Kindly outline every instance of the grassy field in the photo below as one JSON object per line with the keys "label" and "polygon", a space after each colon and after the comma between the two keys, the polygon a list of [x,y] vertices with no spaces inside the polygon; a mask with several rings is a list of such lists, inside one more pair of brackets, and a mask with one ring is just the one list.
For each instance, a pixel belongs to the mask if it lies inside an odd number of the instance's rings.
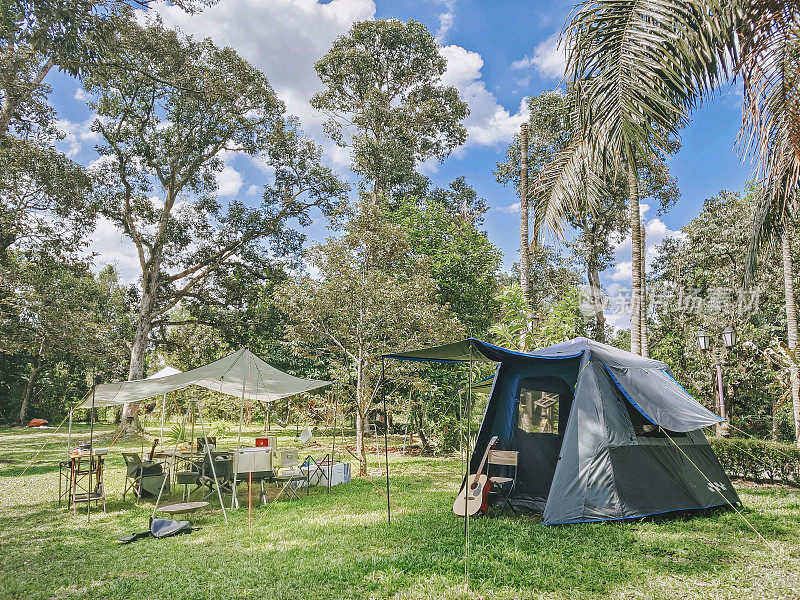
{"label": "grassy field", "polygon": [[[247,509],[234,511],[226,527],[217,503],[192,519],[200,529],[188,535],[159,540],[149,538],[123,546],[116,540],[119,535],[146,529],[153,504],[121,500],[124,472],[120,449],[142,446],[142,441],[117,442],[108,455],[106,479],[108,514],[94,510],[88,523],[85,508],[76,516],[57,505],[58,461],[64,454],[67,435],[49,430],[0,429],[0,599],[160,599],[251,598],[255,599],[390,598],[404,599],[493,598],[667,598],[800,598],[800,490],[775,486],[739,485],[745,515],[780,553],[776,557],[732,511],[717,511],[687,518],[555,527],[541,526],[534,517],[485,518],[471,521],[470,588],[464,586],[464,526],[449,511],[461,471],[457,459],[413,457],[396,453],[390,457],[394,508],[391,526],[386,523],[386,502],[377,455],[372,454],[372,476],[293,500],[255,508],[250,526]],[[47,441],[36,462],[21,478],[21,470]],[[282,434],[279,444],[294,444],[294,430]],[[323,445],[307,448],[313,455],[324,455]],[[83,427],[76,436],[87,437]]]}

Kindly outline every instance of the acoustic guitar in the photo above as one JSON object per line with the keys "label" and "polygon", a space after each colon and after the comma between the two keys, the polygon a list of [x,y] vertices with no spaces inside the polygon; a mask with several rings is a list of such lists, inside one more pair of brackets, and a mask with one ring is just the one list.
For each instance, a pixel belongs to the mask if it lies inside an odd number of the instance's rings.
{"label": "acoustic guitar", "polygon": [[494,436],[490,440],[476,473],[468,477],[462,489],[453,504],[453,511],[456,516],[462,517],[475,515],[479,512],[486,513],[488,509],[488,495],[491,485],[486,474],[482,473],[489,453],[498,442],[498,437]]}

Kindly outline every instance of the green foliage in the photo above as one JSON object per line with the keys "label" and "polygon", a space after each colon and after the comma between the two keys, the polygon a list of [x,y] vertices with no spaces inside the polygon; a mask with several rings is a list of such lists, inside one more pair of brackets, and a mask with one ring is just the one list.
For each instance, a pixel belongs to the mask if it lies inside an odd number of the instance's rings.
{"label": "green foliage", "polygon": [[[700,214],[681,229],[682,238],[668,239],[658,248],[650,284],[651,306],[651,356],[669,363],[679,381],[710,406],[713,386],[712,363],[723,363],[730,410],[733,416],[752,416],[766,423],[775,411],[775,405],[784,395],[781,382],[775,377],[772,362],[763,354],[785,330],[785,318],[781,264],[776,251],[763,255],[759,261],[758,276],[749,290],[742,287],[747,261],[747,243],[755,194],[750,190],[743,194],[724,191],[706,201]],[[734,325],[740,337],[737,348],[728,354],[723,347],[718,334],[728,325]],[[697,334],[702,329],[714,335],[714,347],[710,356],[703,355],[698,347]],[[765,433],[762,428],[747,433]]]}
{"label": "green foliage", "polygon": [[[23,421],[31,410],[48,417],[57,417],[77,395],[82,395],[90,384],[85,380],[88,373],[118,377],[120,365],[124,360],[126,349],[123,341],[127,335],[127,304],[112,267],[94,276],[86,264],[69,264],[48,256],[29,257],[16,253],[11,255],[9,267],[0,271],[0,346],[3,352],[16,357],[25,357],[30,367],[15,376],[27,379],[22,396],[0,399],[3,406],[0,412],[8,417],[11,406],[19,406],[19,420]],[[47,377],[43,385],[48,402],[36,401],[38,386],[42,377]],[[56,388],[63,392],[63,397],[56,400],[51,397]]]}
{"label": "green foliage", "polygon": [[800,449],[794,444],[790,444],[753,438],[719,438],[715,437],[709,439],[713,449],[725,471],[731,475],[743,478],[759,480],[768,479],[772,481],[779,479],[783,482],[800,485]]}
{"label": "green foliage", "polygon": [[[500,252],[487,238],[486,233],[478,229],[474,220],[461,212],[462,204],[474,205],[474,192],[460,202],[442,190],[435,189],[423,198],[407,197],[390,213],[390,217],[402,227],[413,253],[426,258],[430,266],[430,274],[436,284],[439,303],[448,306],[464,325],[468,335],[480,337],[485,333],[496,311],[494,296],[498,287]],[[454,181],[450,189],[462,195],[472,190],[461,179]]]}
{"label": "green foliage", "polygon": [[353,25],[347,35],[337,38],[328,52],[314,65],[325,90],[312,96],[311,105],[329,117],[326,127],[327,134],[341,146],[351,148],[352,168],[378,192],[386,194],[413,177],[416,164],[430,158],[442,160],[466,140],[466,130],[461,122],[469,113],[468,105],[460,99],[457,88],[439,83],[447,65],[433,36],[422,23],[412,20],[383,19],[358,22]]}
{"label": "green foliage", "polygon": [[490,328],[489,332],[500,345],[522,352],[527,352],[567,340],[582,334],[583,322],[580,310],[580,293],[573,288],[558,301],[541,312],[532,312],[520,286],[516,283],[502,289],[497,297],[500,307],[500,320]]}

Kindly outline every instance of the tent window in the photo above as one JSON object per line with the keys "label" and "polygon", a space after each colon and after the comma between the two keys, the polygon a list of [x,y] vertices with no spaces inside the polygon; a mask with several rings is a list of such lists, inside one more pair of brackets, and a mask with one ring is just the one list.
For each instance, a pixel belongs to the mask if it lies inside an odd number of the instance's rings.
{"label": "tent window", "polygon": [[538,387],[535,379],[523,379],[519,385],[517,398],[518,404],[518,428],[527,433],[551,433],[558,434],[559,418],[559,408],[560,398],[559,394],[542,390]]}

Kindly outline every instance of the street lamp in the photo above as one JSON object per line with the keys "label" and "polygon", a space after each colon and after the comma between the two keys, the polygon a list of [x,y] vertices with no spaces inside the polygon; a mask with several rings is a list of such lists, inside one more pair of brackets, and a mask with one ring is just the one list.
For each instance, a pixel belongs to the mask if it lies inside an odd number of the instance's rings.
{"label": "street lamp", "polygon": [[[727,418],[724,395],[723,376],[721,361],[715,360],[714,371],[712,378],[714,388],[714,392],[719,404],[719,414],[723,419]],[[738,336],[734,326],[727,326],[721,333],[722,341],[727,353],[736,345]],[[702,329],[698,334],[698,343],[701,351],[705,353],[711,350],[712,336]],[[727,423],[720,423],[717,429],[718,436],[727,436],[728,432]]]}
{"label": "street lamp", "polygon": [[728,326],[723,330],[722,335],[723,342],[726,348],[731,348],[736,345],[737,339],[737,332],[732,326]]}
{"label": "street lamp", "polygon": [[711,346],[711,337],[705,330],[701,330],[698,335],[698,341],[701,351],[706,351],[710,350]]}

